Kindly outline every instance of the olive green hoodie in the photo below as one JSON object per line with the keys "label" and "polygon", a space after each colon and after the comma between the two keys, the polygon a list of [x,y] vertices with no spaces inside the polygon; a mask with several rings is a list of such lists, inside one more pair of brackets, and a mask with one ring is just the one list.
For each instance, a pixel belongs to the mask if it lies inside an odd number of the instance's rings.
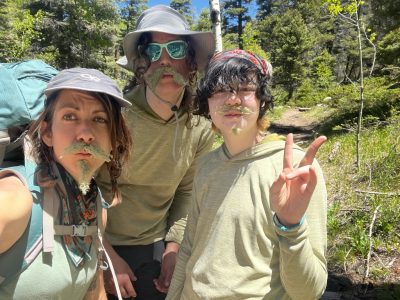
{"label": "olive green hoodie", "polygon": [[[166,300],[189,299],[230,299],[318,299],[326,288],[327,270],[325,255],[327,239],[326,233],[327,195],[324,179],[318,163],[314,162],[318,177],[318,182],[305,215],[305,221],[300,227],[287,231],[282,231],[273,222],[273,212],[270,206],[269,189],[282,170],[284,141],[271,141],[258,144],[231,158],[224,145],[205,156],[202,160],[194,181],[194,200],[189,215],[185,235],[178,254],[178,259],[170,288]],[[298,163],[305,154],[299,147],[295,146],[293,150],[293,162]]]}
{"label": "olive green hoodie", "polygon": [[[149,106],[145,97],[145,86],[139,86],[124,96],[133,103],[125,114],[133,140],[133,148],[129,162],[124,168],[121,176],[118,180],[118,186],[122,193],[122,203],[109,209],[106,231],[106,236],[111,245],[147,245],[163,239],[180,243],[182,239],[188,211],[192,197],[192,186],[194,173],[199,157],[210,150],[213,142],[213,135],[210,122],[203,118],[193,117],[190,126],[186,124],[187,114],[181,110],[178,111],[178,127],[175,116],[166,122],[156,115]],[[107,169],[103,168],[96,180],[103,193],[104,198],[109,202],[111,198],[111,185]],[[173,143],[175,143],[176,153],[176,162],[173,156]]]}

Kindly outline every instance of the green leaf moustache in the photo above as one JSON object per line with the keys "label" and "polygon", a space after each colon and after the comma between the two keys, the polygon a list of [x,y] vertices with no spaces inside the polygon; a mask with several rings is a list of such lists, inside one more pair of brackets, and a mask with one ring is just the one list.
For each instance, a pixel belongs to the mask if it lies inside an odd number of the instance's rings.
{"label": "green leaf moustache", "polygon": [[145,76],[146,83],[151,90],[154,91],[159,81],[165,73],[173,76],[173,79],[178,85],[183,86],[187,85],[188,81],[188,80],[184,78],[181,74],[171,67],[161,67],[157,69],[156,69],[152,74]]}
{"label": "green leaf moustache", "polygon": [[237,112],[244,115],[249,115],[254,113],[250,108],[241,106],[239,105],[231,106],[233,105],[223,105],[218,108],[217,113],[222,115],[228,112]]}
{"label": "green leaf moustache", "polygon": [[103,161],[108,162],[111,160],[111,155],[99,147],[93,144],[87,144],[83,142],[75,142],[70,146],[65,149],[60,157],[62,160],[63,156],[67,155],[81,151],[86,152],[91,154],[96,158]]}

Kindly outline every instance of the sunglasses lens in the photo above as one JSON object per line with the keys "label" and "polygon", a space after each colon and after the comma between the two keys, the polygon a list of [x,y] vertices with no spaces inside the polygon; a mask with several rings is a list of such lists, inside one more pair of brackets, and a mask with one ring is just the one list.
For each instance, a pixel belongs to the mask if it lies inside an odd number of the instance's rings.
{"label": "sunglasses lens", "polygon": [[147,47],[145,51],[146,56],[147,55],[151,62],[155,62],[156,61],[160,58],[163,47],[164,49],[165,47],[169,55],[172,59],[181,59],[185,57],[186,55],[187,44],[183,41],[179,40],[163,44],[159,43],[150,43]]}
{"label": "sunglasses lens", "polygon": [[181,59],[185,57],[186,53],[187,44],[183,41],[174,41],[167,44],[167,50],[172,59]]}
{"label": "sunglasses lens", "polygon": [[162,48],[161,47],[160,45],[156,44],[149,44],[146,49],[145,52],[148,57],[149,58],[151,62],[157,61],[160,57]]}

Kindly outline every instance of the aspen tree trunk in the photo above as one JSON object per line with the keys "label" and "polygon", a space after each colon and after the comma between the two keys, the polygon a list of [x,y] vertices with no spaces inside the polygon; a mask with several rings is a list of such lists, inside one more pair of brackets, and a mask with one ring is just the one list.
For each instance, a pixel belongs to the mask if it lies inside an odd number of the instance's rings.
{"label": "aspen tree trunk", "polygon": [[356,137],[356,159],[357,169],[359,172],[360,166],[360,149],[362,122],[363,115],[364,99],[364,88],[363,65],[363,56],[361,36],[360,21],[359,15],[359,11],[357,8],[356,17],[356,23],[358,39],[359,52],[360,72],[360,103],[359,110],[358,123]]}
{"label": "aspen tree trunk", "polygon": [[223,51],[222,40],[221,21],[219,0],[209,0],[210,12],[210,16],[212,24],[212,30],[214,34],[216,43],[216,53]]}

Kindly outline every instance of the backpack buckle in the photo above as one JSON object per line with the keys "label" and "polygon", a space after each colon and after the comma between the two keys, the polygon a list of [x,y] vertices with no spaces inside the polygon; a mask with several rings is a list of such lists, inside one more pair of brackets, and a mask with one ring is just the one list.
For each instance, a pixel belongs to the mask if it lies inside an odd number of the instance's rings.
{"label": "backpack buckle", "polygon": [[87,230],[87,225],[72,225],[72,235],[70,236],[86,236]]}

